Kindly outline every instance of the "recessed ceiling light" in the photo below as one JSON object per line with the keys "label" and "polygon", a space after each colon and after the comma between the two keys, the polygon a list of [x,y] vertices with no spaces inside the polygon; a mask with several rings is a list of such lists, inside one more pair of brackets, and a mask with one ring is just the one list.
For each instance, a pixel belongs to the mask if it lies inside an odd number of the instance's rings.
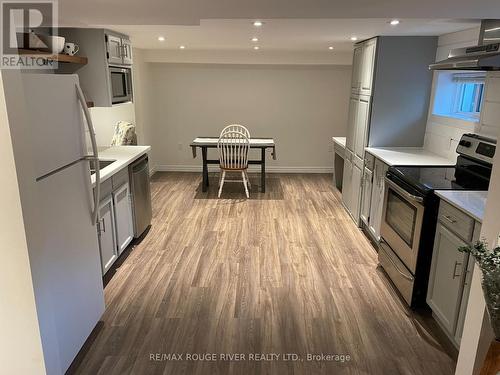
{"label": "recessed ceiling light", "polygon": [[259,27],[263,26],[263,22],[261,21],[254,21],[253,24],[255,27]]}
{"label": "recessed ceiling light", "polygon": [[395,19],[394,19],[390,21],[390,24],[394,26],[398,25],[400,22],[399,20]]}
{"label": "recessed ceiling light", "polygon": [[329,50],[333,50],[335,48],[333,46],[329,46],[328,48]]}
{"label": "recessed ceiling light", "polygon": [[250,40],[253,42],[257,42],[260,40],[256,37],[254,37]]}
{"label": "recessed ceiling light", "polygon": [[187,48],[183,45],[179,46],[180,49],[184,49]]}
{"label": "recessed ceiling light", "polygon": [[350,39],[352,41],[356,41],[359,39],[355,36],[351,36]]}
{"label": "recessed ceiling light", "polygon": [[261,48],[258,46],[254,46],[253,48],[254,50],[258,50]]}
{"label": "recessed ceiling light", "polygon": [[165,41],[165,37],[161,36],[159,36],[158,39],[158,41],[162,42]]}

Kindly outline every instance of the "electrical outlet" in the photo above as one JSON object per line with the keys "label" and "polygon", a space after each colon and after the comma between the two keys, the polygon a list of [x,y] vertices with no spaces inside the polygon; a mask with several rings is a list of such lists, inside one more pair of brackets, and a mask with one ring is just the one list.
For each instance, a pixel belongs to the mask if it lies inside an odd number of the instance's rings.
{"label": "electrical outlet", "polygon": [[182,143],[178,143],[178,150],[182,151],[183,147],[183,144]]}

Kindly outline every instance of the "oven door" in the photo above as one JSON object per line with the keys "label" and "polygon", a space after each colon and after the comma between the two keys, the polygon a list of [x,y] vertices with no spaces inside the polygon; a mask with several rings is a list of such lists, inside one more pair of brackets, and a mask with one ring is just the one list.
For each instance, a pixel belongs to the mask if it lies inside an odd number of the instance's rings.
{"label": "oven door", "polygon": [[412,194],[396,183],[386,177],[385,180],[385,188],[382,223],[381,228],[381,236],[399,258],[414,275],[417,261],[424,212],[423,197]]}
{"label": "oven door", "polygon": [[127,102],[132,100],[132,85],[131,72],[130,68],[126,68],[110,67],[111,92],[112,98],[112,104]]}

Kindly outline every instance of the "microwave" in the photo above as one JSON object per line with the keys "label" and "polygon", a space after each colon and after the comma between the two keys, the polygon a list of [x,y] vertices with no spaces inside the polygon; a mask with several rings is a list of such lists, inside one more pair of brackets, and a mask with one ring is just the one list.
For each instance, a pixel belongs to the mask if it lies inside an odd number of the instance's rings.
{"label": "microwave", "polygon": [[131,68],[123,67],[116,67],[110,66],[109,69],[110,73],[111,91],[112,104],[121,103],[125,102],[132,101],[133,97],[132,90],[132,75]]}

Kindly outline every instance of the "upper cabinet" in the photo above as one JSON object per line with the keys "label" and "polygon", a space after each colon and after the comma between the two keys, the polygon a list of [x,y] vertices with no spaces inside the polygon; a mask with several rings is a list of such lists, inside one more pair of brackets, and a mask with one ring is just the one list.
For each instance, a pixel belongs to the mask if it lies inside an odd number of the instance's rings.
{"label": "upper cabinet", "polygon": [[107,51],[107,60],[110,65],[132,65],[132,51],[131,44],[129,38],[118,34],[114,34],[110,32],[106,32],[105,36]]}
{"label": "upper cabinet", "polygon": [[361,71],[363,60],[363,46],[361,45],[356,47],[355,48],[353,54],[353,65],[352,76],[351,89],[352,93],[357,94],[360,92],[361,82]]}
{"label": "upper cabinet", "polygon": [[132,100],[132,81],[131,77],[132,51],[131,44],[128,36],[105,29],[75,28],[59,28],[59,34],[65,37],[68,42],[76,43],[79,47],[78,55],[87,56],[88,64],[75,68],[60,65],[57,73],[74,73],[78,74],[81,86],[87,101],[93,102],[96,107],[108,107],[118,103]]}
{"label": "upper cabinet", "polygon": [[377,39],[371,39],[367,41],[357,45],[354,50],[353,59],[353,69],[351,89],[353,94],[367,95],[371,95],[372,92],[374,67],[377,43]]}
{"label": "upper cabinet", "polygon": [[371,95],[372,91],[374,66],[375,62],[376,47],[377,39],[372,39],[365,43],[363,47],[361,77],[360,82],[361,80],[360,94],[365,95]]}

